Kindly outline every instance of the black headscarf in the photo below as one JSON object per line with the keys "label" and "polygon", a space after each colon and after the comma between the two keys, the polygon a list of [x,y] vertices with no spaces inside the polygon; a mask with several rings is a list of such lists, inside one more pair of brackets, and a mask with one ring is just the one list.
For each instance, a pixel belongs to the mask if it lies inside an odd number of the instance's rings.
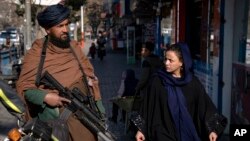
{"label": "black headscarf", "polygon": [[57,5],[52,5],[47,7],[46,9],[39,13],[38,12],[37,18],[39,25],[46,29],[50,28],[58,24],[69,17],[70,11],[69,9],[61,4],[55,4]]}

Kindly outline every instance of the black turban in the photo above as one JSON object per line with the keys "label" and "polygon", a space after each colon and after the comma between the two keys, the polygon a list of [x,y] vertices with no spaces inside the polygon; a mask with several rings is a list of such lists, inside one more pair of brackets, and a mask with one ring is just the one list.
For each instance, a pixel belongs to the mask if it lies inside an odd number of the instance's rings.
{"label": "black turban", "polygon": [[47,7],[46,9],[39,13],[38,12],[37,18],[39,25],[46,29],[50,28],[58,24],[69,17],[70,11],[69,9],[61,4],[55,4],[57,5],[52,5]]}

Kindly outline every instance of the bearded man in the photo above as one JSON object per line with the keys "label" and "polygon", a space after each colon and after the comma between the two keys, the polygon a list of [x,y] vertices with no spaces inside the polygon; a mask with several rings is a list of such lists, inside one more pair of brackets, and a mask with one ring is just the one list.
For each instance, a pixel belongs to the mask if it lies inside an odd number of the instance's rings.
{"label": "bearded man", "polygon": [[[70,103],[70,100],[60,96],[58,92],[47,88],[39,84],[43,72],[47,71],[62,85],[67,88],[77,87],[82,91],[86,93],[86,88],[89,88],[98,108],[101,113],[105,114],[105,110],[101,101],[101,97],[98,84],[98,80],[94,73],[94,70],[92,65],[82,51],[80,45],[75,41],[70,40],[69,35],[69,20],[70,10],[66,7],[60,4],[49,6],[37,15],[38,24],[45,29],[47,36],[41,39],[35,40],[30,49],[25,56],[20,76],[17,85],[17,89],[18,93],[26,103],[29,110],[29,117],[34,118],[38,118],[44,121],[58,119],[64,108],[65,103]],[[96,135],[83,125],[72,113],[66,120],[69,130],[70,140],[77,141],[82,141],[83,139],[87,141],[93,141],[97,140]],[[85,79],[89,83],[83,83]]]}

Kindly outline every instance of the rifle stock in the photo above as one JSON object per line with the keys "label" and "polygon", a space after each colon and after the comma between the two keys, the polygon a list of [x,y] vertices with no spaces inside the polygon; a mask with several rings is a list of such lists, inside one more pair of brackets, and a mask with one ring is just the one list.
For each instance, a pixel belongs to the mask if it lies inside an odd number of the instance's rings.
{"label": "rifle stock", "polygon": [[59,95],[68,99],[72,101],[64,108],[68,108],[72,113],[76,115],[76,116],[81,122],[84,125],[90,130],[95,133],[104,141],[113,141],[115,140],[115,136],[113,136],[111,132],[107,130],[107,128],[102,116],[99,113],[96,109],[97,109],[96,105],[93,102],[95,101],[91,101],[91,98],[84,95],[84,93],[83,95],[79,89],[75,88],[71,90],[62,86],[49,72],[45,71],[42,77],[40,83],[51,89],[54,89],[59,91]]}

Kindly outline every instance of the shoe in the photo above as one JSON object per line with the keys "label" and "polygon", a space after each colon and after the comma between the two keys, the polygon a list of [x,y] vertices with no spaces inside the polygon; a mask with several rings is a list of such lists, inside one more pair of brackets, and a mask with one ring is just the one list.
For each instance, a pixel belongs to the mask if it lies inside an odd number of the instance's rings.
{"label": "shoe", "polygon": [[113,122],[116,123],[117,123],[117,120],[115,118],[111,117],[109,117],[108,120]]}

